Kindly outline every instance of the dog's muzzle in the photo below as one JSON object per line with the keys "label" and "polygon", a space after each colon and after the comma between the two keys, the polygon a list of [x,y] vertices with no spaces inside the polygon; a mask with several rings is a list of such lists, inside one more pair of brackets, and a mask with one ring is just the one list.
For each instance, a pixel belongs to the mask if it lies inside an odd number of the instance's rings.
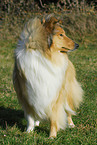
{"label": "dog's muzzle", "polygon": [[79,44],[75,43],[74,48],[74,49],[68,51],[68,52],[75,51],[77,48],[78,50]]}
{"label": "dog's muzzle", "polygon": [[74,49],[77,49],[79,46],[79,44],[75,43],[75,45]]}

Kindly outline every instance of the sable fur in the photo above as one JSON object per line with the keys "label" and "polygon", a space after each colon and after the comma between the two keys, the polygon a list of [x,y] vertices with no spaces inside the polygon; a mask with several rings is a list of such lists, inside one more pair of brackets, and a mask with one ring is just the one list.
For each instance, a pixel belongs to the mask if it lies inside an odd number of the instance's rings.
{"label": "sable fur", "polygon": [[76,45],[71,39],[66,36],[64,31],[61,27],[57,19],[51,15],[44,18],[42,23],[39,18],[32,19],[27,23],[20,37],[17,47],[15,51],[15,65],[13,73],[13,81],[14,85],[17,95],[18,99],[22,106],[28,123],[27,126],[27,131],[33,131],[35,124],[40,124],[34,121],[45,119],[47,118],[51,121],[51,126],[50,137],[56,137],[57,132],[60,128],[65,129],[67,120],[69,125],[74,125],[71,116],[75,114],[75,109],[79,107],[79,106],[82,101],[82,94],[83,92],[80,85],[77,81],[74,67],[70,60],[69,60],[66,52],[74,50]]}

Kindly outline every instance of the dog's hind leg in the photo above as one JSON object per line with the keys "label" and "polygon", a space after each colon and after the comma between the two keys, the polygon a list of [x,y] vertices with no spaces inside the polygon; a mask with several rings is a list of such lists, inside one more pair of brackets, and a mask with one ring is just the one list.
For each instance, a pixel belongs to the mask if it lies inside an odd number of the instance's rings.
{"label": "dog's hind leg", "polygon": [[[72,115],[76,115],[75,111],[73,110],[75,110],[73,104],[72,97],[71,99],[69,95],[67,100],[69,101],[67,101],[68,105],[68,107],[70,107],[71,110],[67,110],[69,109],[67,108],[64,109],[68,109],[66,110],[68,123],[69,128],[74,128],[75,126],[72,119]],[[70,111],[71,111],[71,112],[70,113]]]}
{"label": "dog's hind leg", "polygon": [[68,120],[68,125],[70,128],[74,128],[75,126],[72,120],[72,118],[71,114],[68,113],[68,118],[67,116]]}

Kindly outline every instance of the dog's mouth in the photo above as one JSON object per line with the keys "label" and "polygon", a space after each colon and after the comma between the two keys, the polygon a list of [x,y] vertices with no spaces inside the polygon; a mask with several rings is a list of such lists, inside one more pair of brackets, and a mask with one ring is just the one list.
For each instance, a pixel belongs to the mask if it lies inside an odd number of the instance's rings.
{"label": "dog's mouth", "polygon": [[62,47],[62,50],[59,52],[63,53],[67,53],[70,49],[66,48],[67,47]]}
{"label": "dog's mouth", "polygon": [[75,51],[77,48],[78,50],[79,44],[75,43],[74,48],[75,49],[71,49],[63,47],[62,46],[62,51],[59,52],[64,53]]}

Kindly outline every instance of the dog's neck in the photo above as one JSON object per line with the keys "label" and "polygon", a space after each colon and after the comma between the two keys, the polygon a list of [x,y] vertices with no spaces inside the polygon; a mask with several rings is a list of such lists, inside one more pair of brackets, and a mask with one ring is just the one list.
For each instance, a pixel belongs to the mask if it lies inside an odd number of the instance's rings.
{"label": "dog's neck", "polygon": [[59,66],[64,65],[64,62],[69,60],[68,59],[67,53],[62,53],[57,51],[53,51],[55,50],[51,48],[51,60],[53,64],[54,62],[54,64]]}

